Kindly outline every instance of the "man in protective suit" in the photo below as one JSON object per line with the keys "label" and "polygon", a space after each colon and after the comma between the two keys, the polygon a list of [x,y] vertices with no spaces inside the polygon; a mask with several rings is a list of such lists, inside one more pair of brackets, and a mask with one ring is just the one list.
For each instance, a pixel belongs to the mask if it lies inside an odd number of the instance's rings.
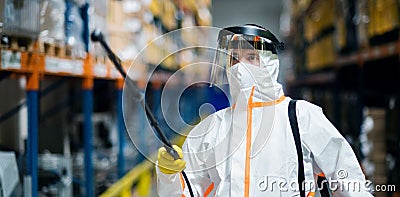
{"label": "man in protective suit", "polygon": [[225,28],[219,32],[218,43],[211,76],[213,85],[228,83],[233,103],[232,107],[221,110],[211,115],[198,124],[187,137],[182,149],[174,145],[174,149],[179,153],[180,159],[175,159],[163,148],[159,149],[157,162],[158,190],[160,196],[176,197],[189,196],[188,186],[184,182],[181,173],[184,168],[195,196],[237,196],[241,197],[258,196],[314,196],[317,190],[316,185],[317,175],[323,174],[330,183],[333,196],[357,196],[361,197],[372,196],[365,188],[365,179],[354,153],[349,144],[325,116],[321,108],[306,101],[298,101],[295,110],[301,142],[305,183],[298,183],[299,168],[297,151],[288,114],[288,106],[291,99],[284,95],[281,84],[277,82],[279,67],[278,52],[283,49],[283,44],[268,30],[260,26],[252,24]]}

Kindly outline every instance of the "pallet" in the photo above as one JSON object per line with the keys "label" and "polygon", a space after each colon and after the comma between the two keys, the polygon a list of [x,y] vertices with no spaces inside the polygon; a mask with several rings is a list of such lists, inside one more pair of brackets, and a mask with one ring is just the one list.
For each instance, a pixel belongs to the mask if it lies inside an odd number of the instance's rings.
{"label": "pallet", "polygon": [[72,47],[69,45],[65,45],[65,53],[66,57],[71,57],[72,55]]}
{"label": "pallet", "polygon": [[48,43],[41,43],[41,51],[47,55],[50,56],[58,57],[63,58],[67,56],[66,47],[60,44]]}
{"label": "pallet", "polygon": [[9,36],[8,39],[8,46],[7,43],[5,48],[10,49],[14,51],[22,51],[33,52],[34,48],[34,44],[35,40],[31,38],[21,37],[17,37]]}
{"label": "pallet", "polygon": [[107,56],[100,55],[96,55],[94,58],[95,63],[98,64],[104,64],[105,65],[107,60]]}

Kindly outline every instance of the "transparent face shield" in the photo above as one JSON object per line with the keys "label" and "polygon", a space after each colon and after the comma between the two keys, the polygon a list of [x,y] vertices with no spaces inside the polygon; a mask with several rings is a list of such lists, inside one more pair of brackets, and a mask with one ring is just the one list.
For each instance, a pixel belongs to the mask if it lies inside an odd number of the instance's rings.
{"label": "transparent face shield", "polygon": [[235,34],[229,34],[220,37],[218,41],[218,47],[215,53],[213,65],[211,73],[211,83],[214,85],[219,85],[228,84],[227,72],[229,74],[229,69],[236,64],[241,63],[246,63],[250,64],[254,66],[263,67],[267,66],[264,58],[272,55],[277,57],[275,49],[273,45],[270,40],[258,36],[254,36]]}

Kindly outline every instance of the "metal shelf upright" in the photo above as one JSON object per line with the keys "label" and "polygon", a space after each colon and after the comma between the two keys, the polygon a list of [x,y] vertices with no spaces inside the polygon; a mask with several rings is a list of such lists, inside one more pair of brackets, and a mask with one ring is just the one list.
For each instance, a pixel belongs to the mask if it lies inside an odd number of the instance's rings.
{"label": "metal shelf upright", "polygon": [[[28,126],[27,153],[27,173],[30,177],[31,183],[31,197],[37,197],[38,183],[38,134],[39,118],[38,120],[39,104],[38,93],[40,85],[40,69],[43,65],[44,57],[36,53],[29,53],[28,58],[26,64],[27,69],[28,69],[32,72],[27,75],[26,93],[27,99],[28,122]],[[39,47],[38,41],[35,44],[35,51],[38,51]]]}
{"label": "metal shelf upright", "polygon": [[124,161],[125,163],[124,155],[125,137],[125,133],[126,129],[125,128],[125,124],[123,116],[123,103],[123,91],[124,79],[120,78],[119,77],[116,81],[117,97],[117,118],[119,146],[118,149],[118,177],[121,178],[124,176],[125,172],[125,166]]}
{"label": "metal shelf upright", "polygon": [[93,107],[93,84],[92,59],[90,54],[88,53],[84,63],[84,67],[83,90],[83,104],[82,106],[83,110],[83,114],[84,120],[83,118],[84,138],[84,159],[85,179],[86,197],[90,197],[94,196],[93,187],[94,189],[93,178],[93,163],[92,159],[93,149],[93,127],[92,123]]}

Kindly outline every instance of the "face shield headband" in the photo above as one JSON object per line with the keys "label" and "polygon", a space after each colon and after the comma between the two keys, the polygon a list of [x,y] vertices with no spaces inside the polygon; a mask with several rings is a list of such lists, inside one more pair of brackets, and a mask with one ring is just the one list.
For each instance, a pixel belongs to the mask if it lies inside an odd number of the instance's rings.
{"label": "face shield headband", "polygon": [[[252,46],[254,49],[261,50],[268,50],[275,54],[284,50],[284,43],[279,41],[270,31],[263,28],[259,26],[253,25],[246,25],[244,26],[239,26],[229,27],[224,29],[219,32],[218,39],[218,45],[221,46],[227,46],[223,42],[227,40],[223,38],[225,37],[229,37],[229,35],[233,36],[234,35],[242,35],[250,37],[261,38],[267,42],[259,43],[260,39],[247,40],[248,42],[248,46]],[[235,47],[234,43],[231,47]]]}

